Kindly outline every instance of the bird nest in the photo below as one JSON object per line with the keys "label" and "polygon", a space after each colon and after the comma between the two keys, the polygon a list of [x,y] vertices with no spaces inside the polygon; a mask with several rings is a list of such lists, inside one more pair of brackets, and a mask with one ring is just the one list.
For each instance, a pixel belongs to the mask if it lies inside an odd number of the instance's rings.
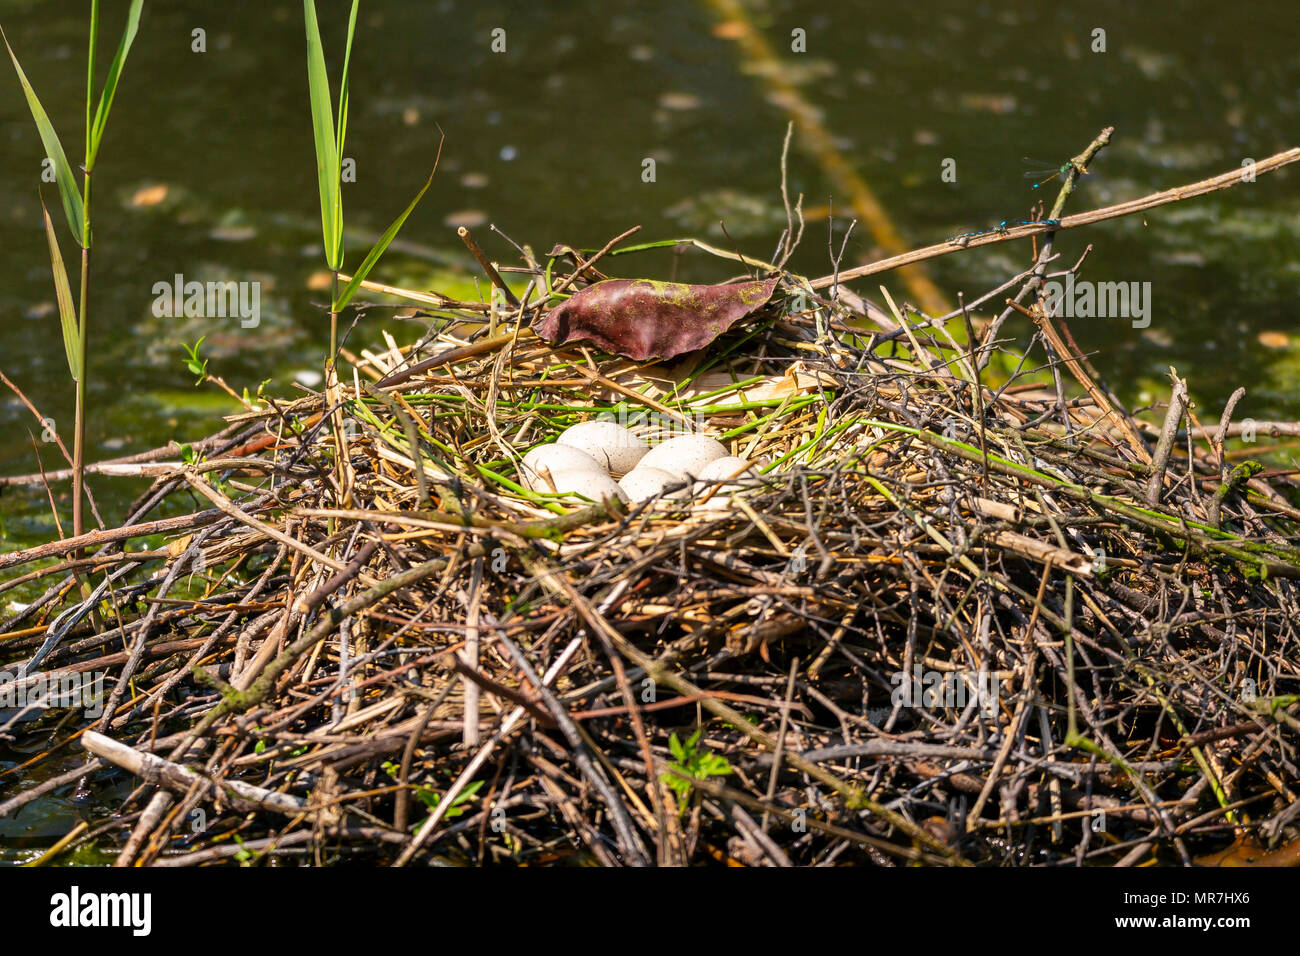
{"label": "bird nest", "polygon": [[[47,559],[20,580],[53,579],[45,594],[0,623],[9,692],[65,675],[107,675],[99,714],[66,707],[10,714],[0,733],[42,743],[32,759],[0,776],[0,815],[72,786],[101,796],[88,820],[50,852],[90,843],[125,862],[165,865],[264,860],[646,864],[1120,864],[1277,858],[1296,847],[1296,523],[1285,480],[1234,462],[1219,430],[1184,425],[1185,391],[1175,376],[1169,415],[1148,424],[1130,415],[1094,381],[1071,347],[1054,353],[1085,386],[1075,398],[1033,376],[990,376],[995,347],[954,343],[937,323],[890,309],[871,331],[848,297],[822,298],[787,274],[771,304],[706,349],[674,362],[633,362],[576,344],[548,345],[528,327],[528,310],[489,330],[482,311],[443,303],[438,335],[409,348],[351,355],[339,382],[292,402],[259,400],[179,461],[134,465],[155,480],[120,528],[0,557],[2,567]],[[709,434],[760,467],[729,487],[643,501],[587,500],[525,489],[518,460],[573,424],[594,419],[614,420],[653,444],[679,434]],[[108,785],[126,779],[136,788],[107,802]]]}

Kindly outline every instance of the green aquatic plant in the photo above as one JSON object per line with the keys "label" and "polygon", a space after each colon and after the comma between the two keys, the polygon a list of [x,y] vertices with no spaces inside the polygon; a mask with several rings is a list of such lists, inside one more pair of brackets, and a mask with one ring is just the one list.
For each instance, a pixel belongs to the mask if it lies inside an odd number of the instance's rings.
{"label": "green aquatic plant", "polygon": [[185,363],[188,370],[197,377],[196,385],[202,384],[206,377],[207,371],[207,360],[199,358],[199,351],[206,336],[202,336],[191,346],[183,344],[182,346],[186,353]]}
{"label": "green aquatic plant", "polygon": [[343,288],[338,287],[344,260],[342,185],[343,150],[346,136],[349,100],[348,71],[360,0],[353,0],[349,18],[343,65],[341,70],[337,111],[333,105],[314,0],[304,0],[308,79],[326,264],[331,275],[330,350],[326,365],[326,384],[333,384],[333,369],[338,349],[338,316],[346,307],[432,183],[442,148],[441,139],[429,178],[410,203],[377,240]]}
{"label": "green aquatic plant", "polygon": [[[462,815],[469,809],[468,804],[474,800],[485,781],[481,779],[469,782],[454,798],[443,818],[449,820]],[[415,786],[414,791],[417,798],[432,812],[440,805],[443,795],[426,787]],[[395,780],[401,780],[401,766],[393,761],[386,761],[381,764],[382,769]]]}
{"label": "green aquatic plant", "polygon": [[82,187],[78,187],[75,176],[53,124],[25,74],[2,28],[0,32],[11,58],[46,153],[48,169],[52,169],[68,224],[81,252],[79,296],[74,307],[71,287],[53,224],[42,198],[42,208],[66,356],[76,392],[73,463],[73,536],[80,536],[84,531],[83,503],[85,435],[86,354],[88,334],[91,249],[92,245],[91,206],[92,175],[121,73],[138,29],[143,0],[132,0],[125,26],[98,99],[94,95],[95,63],[99,26],[99,0],[92,0],[86,72],[85,139]]}
{"label": "green aquatic plant", "polygon": [[669,747],[676,761],[669,764],[669,772],[663,775],[663,781],[678,795],[680,808],[684,809],[693,788],[690,778],[704,780],[713,776],[724,776],[731,773],[730,764],[724,756],[699,747],[699,742],[703,728],[699,728],[683,743],[674,732],[670,736]]}

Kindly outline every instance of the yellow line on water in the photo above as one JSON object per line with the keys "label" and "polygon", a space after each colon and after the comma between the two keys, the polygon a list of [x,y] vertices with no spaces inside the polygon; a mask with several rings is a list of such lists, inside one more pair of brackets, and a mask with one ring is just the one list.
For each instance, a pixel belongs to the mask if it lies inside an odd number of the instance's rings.
{"label": "yellow line on water", "polygon": [[[798,143],[819,165],[827,178],[847,199],[859,221],[869,230],[875,242],[889,255],[901,254],[911,248],[895,228],[890,217],[867,184],[834,144],[833,136],[821,119],[819,110],[807,100],[797,86],[786,78],[786,70],[770,44],[754,25],[747,9],[739,0],[705,0],[726,29],[718,34],[738,42],[742,57],[750,71],[759,75],[767,87],[769,100],[786,112],[795,123]],[[946,298],[921,267],[909,265],[897,270],[920,309],[932,316],[952,311]]]}

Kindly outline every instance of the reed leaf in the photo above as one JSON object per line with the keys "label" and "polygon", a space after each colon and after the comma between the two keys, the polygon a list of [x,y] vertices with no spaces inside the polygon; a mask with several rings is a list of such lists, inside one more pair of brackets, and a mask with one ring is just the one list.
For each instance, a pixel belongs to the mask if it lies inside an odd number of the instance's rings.
{"label": "reed leaf", "polygon": [[66,217],[75,239],[81,245],[84,239],[84,214],[81,194],[76,184],[73,172],[57,134],[36,93],[29,82],[4,32],[0,28],[0,36],[4,41],[23,89],[46,153],[54,164],[57,183]]}
{"label": "reed leaf", "polygon": [[359,4],[359,0],[354,0],[351,9],[345,49],[345,56],[340,80],[339,101],[336,130],[336,148],[339,156],[340,172],[346,134],[349,100],[349,81],[350,59]]}
{"label": "reed leaf", "polygon": [[85,113],[85,129],[87,136],[85,145],[87,162],[89,160],[90,146],[90,140],[89,136],[93,123],[92,105],[94,101],[94,79],[96,67],[96,56],[98,45],[99,25],[100,21],[99,0],[91,0],[91,4],[87,50]]}
{"label": "reed leaf", "polygon": [[88,129],[86,167],[88,172],[92,170],[115,95],[120,75],[136,35],[142,8],[143,0],[132,0],[126,24],[97,105],[93,120]]}
{"label": "reed leaf", "polygon": [[305,27],[308,51],[308,80],[317,166],[323,233],[327,264],[332,271],[338,271],[342,265],[342,219],[340,162],[332,104],[314,0],[304,0]]}
{"label": "reed leaf", "polygon": [[396,236],[404,223],[431,185],[435,175],[442,146],[441,140],[433,168],[427,181],[403,212],[393,221],[372,247],[362,263],[331,307],[331,311],[338,312],[344,309],[374,266]]}
{"label": "reed leaf", "polygon": [[79,381],[83,371],[78,320],[68,277],[59,246],[56,233],[43,198],[41,202],[50,253],[52,270],[65,350],[72,378]]}

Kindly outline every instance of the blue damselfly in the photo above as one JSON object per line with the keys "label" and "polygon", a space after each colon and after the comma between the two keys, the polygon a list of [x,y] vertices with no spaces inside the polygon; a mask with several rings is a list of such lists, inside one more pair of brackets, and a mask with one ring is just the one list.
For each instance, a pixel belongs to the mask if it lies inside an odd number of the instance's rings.
{"label": "blue damselfly", "polygon": [[1024,178],[1031,179],[1039,179],[1030,188],[1037,189],[1059,176],[1064,178],[1073,168],[1080,178],[1089,174],[1072,160],[1058,166],[1028,157],[1023,157],[1022,162],[1028,166],[1033,167],[1023,174]]}
{"label": "blue damselfly", "polygon": [[968,240],[975,237],[993,234],[1007,234],[1011,228],[1029,225],[1058,226],[1060,221],[1056,219],[1042,220],[1008,220],[1004,219],[991,228],[969,232],[950,237],[946,241],[950,243],[960,243],[964,240]]}

